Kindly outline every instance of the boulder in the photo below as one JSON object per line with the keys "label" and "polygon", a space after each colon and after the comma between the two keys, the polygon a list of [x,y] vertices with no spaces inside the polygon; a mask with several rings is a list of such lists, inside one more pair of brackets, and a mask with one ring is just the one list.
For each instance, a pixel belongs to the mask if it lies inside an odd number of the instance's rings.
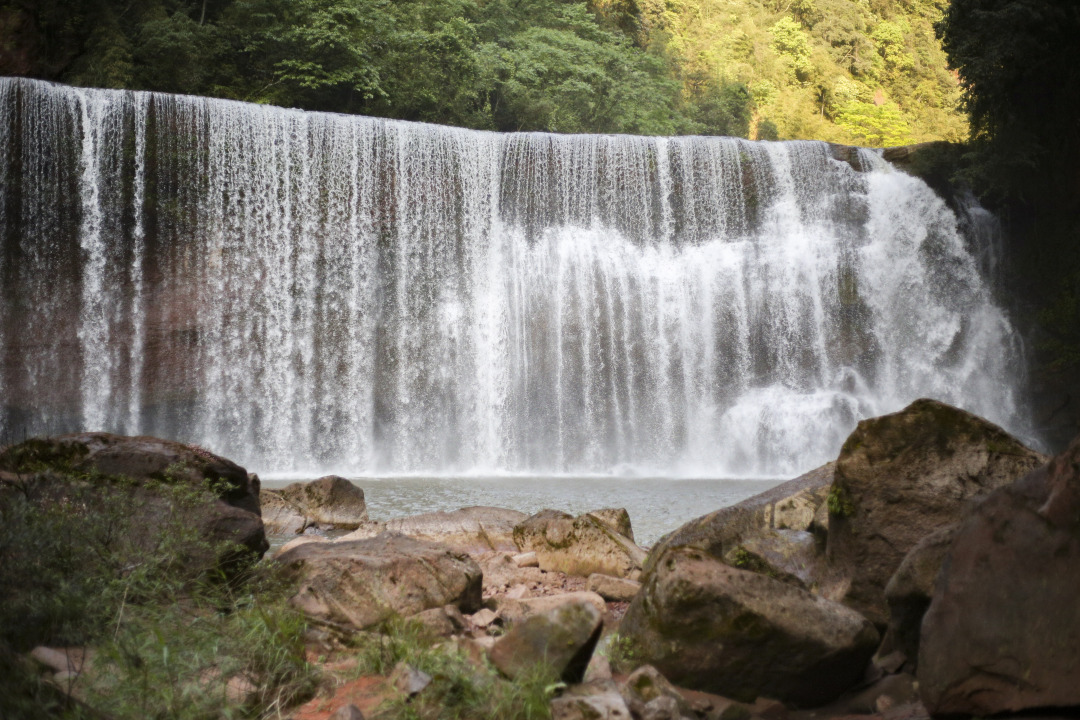
{"label": "boulder", "polygon": [[902,653],[907,669],[914,670],[917,661],[920,635],[923,617],[931,601],[935,583],[945,558],[958,530],[958,524],[953,524],[935,531],[918,542],[905,557],[885,588],[885,596],[889,609],[889,625],[878,653],[882,657],[895,652]]}
{"label": "boulder", "polygon": [[578,600],[563,603],[549,611],[531,616],[514,624],[506,634],[496,641],[489,654],[492,663],[502,673],[512,679],[531,673],[537,665],[546,664],[565,682],[581,682],[602,630],[602,615],[590,602]]}
{"label": "boulder", "polygon": [[641,583],[627,578],[619,578],[598,573],[594,573],[588,576],[586,583],[587,590],[596,593],[608,601],[617,602],[629,602],[638,593],[641,587]]}
{"label": "boulder", "polygon": [[998,490],[977,505],[960,526],[947,555],[922,625],[917,674],[922,701],[933,715],[987,715],[1038,710],[1045,713],[1080,710],[1080,555],[1080,441],[1079,437],[1065,452],[1010,486]]}
{"label": "boulder", "polygon": [[620,629],[638,660],[652,664],[671,681],[681,686],[720,694],[747,702],[762,694],[797,705],[813,706],[830,700],[861,679],[879,638],[875,629],[864,617],[841,605],[763,575],[736,569],[696,548],[679,548],[666,551],[643,579],[642,589],[629,608]]}
{"label": "boulder", "polygon": [[483,552],[493,550],[517,552],[513,537],[514,527],[527,518],[526,514],[517,511],[491,507],[469,507],[450,512],[434,512],[390,520],[386,524],[386,530],[418,538],[436,541],[469,552]]}
{"label": "boulder", "polygon": [[606,522],[588,513],[575,518],[569,514],[553,510],[542,510],[514,527],[513,537],[517,547],[524,553],[535,552],[541,570],[562,572],[570,575],[587,576],[593,572],[620,577],[632,576],[639,572],[646,553],[628,538],[618,533]]}
{"label": "boulder", "polygon": [[314,619],[363,629],[396,616],[410,616],[431,608],[453,605],[466,614],[474,612],[481,607],[482,574],[478,565],[466,554],[437,543],[387,533],[372,538],[347,542],[319,542],[302,544],[275,558],[298,583],[298,590],[290,602]]}
{"label": "boulder", "polygon": [[658,557],[668,548],[686,547],[699,549],[717,558],[722,558],[745,538],[760,535],[764,530],[785,529],[807,531],[815,527],[815,514],[825,502],[832,480],[834,464],[829,463],[792,480],[776,486],[765,492],[691,521],[664,537],[654,546],[646,563],[646,569],[652,566],[652,558]]}
{"label": "boulder", "polygon": [[823,560],[823,556],[816,537],[808,531],[780,529],[763,531],[759,534],[742,539],[722,559],[733,567],[759,573],[804,589],[811,589],[816,585]]}
{"label": "boulder", "polygon": [[368,514],[363,490],[347,479],[337,476],[326,476],[313,481],[293,483],[276,492],[281,502],[289,506],[297,513],[306,519],[305,525],[315,524],[349,530],[354,530],[368,522]]}
{"label": "boulder", "polygon": [[825,594],[859,611],[882,628],[889,621],[884,589],[907,553],[925,536],[960,519],[966,502],[1009,483],[1045,462],[1044,456],[1028,448],[1000,428],[963,410],[923,398],[897,413],[861,421],[845,443],[838,458],[828,501],[830,510],[826,557],[831,586]]}
{"label": "boulder", "polygon": [[[79,489],[93,488],[101,497],[132,508],[131,524],[126,531],[130,541],[154,550],[160,543],[158,533],[163,523],[171,521],[198,530],[198,536],[209,545],[204,551],[187,552],[183,563],[189,568],[227,566],[248,554],[262,555],[269,547],[259,513],[259,480],[237,464],[199,447],[147,436],[131,437],[98,432],[31,439],[0,450],[0,470],[21,479],[30,497],[57,499]],[[192,494],[191,501],[179,502],[175,496],[162,491],[162,485],[209,493],[203,500]],[[230,542],[242,550],[218,555],[216,548]]]}

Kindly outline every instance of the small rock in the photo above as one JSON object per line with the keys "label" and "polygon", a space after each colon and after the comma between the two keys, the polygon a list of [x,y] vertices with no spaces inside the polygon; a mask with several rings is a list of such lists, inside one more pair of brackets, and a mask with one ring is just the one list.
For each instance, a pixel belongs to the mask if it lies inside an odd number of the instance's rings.
{"label": "small rock", "polygon": [[348,704],[341,707],[335,712],[329,716],[327,720],[365,720],[364,716],[360,709],[352,704]]}
{"label": "small rock", "polygon": [[519,584],[512,587],[504,593],[504,597],[508,599],[522,599],[527,597],[529,593],[529,589],[527,585]]}
{"label": "small rock", "polygon": [[631,714],[620,694],[610,682],[581,685],[572,688],[565,694],[552,700],[550,704],[552,720],[631,720]]}
{"label": "small rock", "polygon": [[386,530],[385,524],[380,522],[373,521],[369,521],[361,524],[358,528],[347,534],[335,539],[334,542],[347,542],[372,538],[377,536]]}
{"label": "small rock", "polygon": [[[677,720],[680,715],[692,715],[694,711],[674,686],[652,665],[644,665],[636,670],[628,677],[624,686],[624,698],[634,714],[645,715],[647,706],[655,701],[665,698],[671,701],[654,705],[654,713],[663,713],[669,706],[674,708],[672,717]],[[656,715],[656,720],[661,720],[665,715]]]}
{"label": "small rock", "polygon": [[661,696],[654,699],[645,704],[642,710],[641,715],[642,720],[680,720],[681,716],[679,710],[679,706],[677,702],[674,698],[667,696]]}
{"label": "small rock", "polygon": [[388,679],[389,683],[408,697],[414,697],[425,689],[432,681],[431,676],[404,662],[399,662],[393,669]]}
{"label": "small rock", "polygon": [[918,695],[914,677],[907,673],[892,675],[887,675],[854,695],[844,703],[844,712],[852,714],[868,714],[879,713],[894,706],[910,703],[918,699]]}
{"label": "small rock", "polygon": [[495,612],[487,608],[484,608],[468,617],[473,625],[479,628],[486,628],[497,621],[500,617]]}
{"label": "small rock", "polygon": [[774,699],[763,697],[758,697],[750,708],[752,716],[766,720],[786,720],[790,714],[787,707],[782,703]]}
{"label": "small rock", "polygon": [[447,605],[439,608],[432,608],[413,615],[410,619],[419,622],[432,631],[436,636],[447,637],[459,633],[466,629],[468,623],[458,608],[452,605]]}
{"label": "small rock", "polygon": [[565,603],[545,613],[531,616],[513,626],[491,649],[490,657],[496,668],[512,679],[528,672],[539,663],[548,663],[565,682],[581,682],[602,629],[602,614],[589,602],[578,600]]}
{"label": "small rock", "polygon": [[497,599],[497,612],[506,622],[511,624],[519,622],[530,616],[547,612],[566,603],[583,601],[589,603],[602,615],[607,609],[606,603],[602,597],[596,593],[584,591],[514,600],[507,598]]}
{"label": "small rock", "polygon": [[230,702],[238,704],[246,705],[252,702],[258,694],[258,687],[253,683],[251,679],[243,675],[238,675],[229,679],[225,688],[225,697]]}
{"label": "small rock", "polygon": [[629,602],[637,594],[641,587],[641,583],[627,578],[619,578],[598,573],[594,573],[588,576],[586,586],[588,590],[597,593],[607,601],[618,602]]}
{"label": "small rock", "polygon": [[611,665],[607,657],[599,653],[593,653],[585,672],[584,682],[588,683],[611,680],[613,676]]}
{"label": "small rock", "polygon": [[472,642],[486,650],[491,650],[495,645],[498,639],[491,636],[483,636],[476,638],[471,638]]}
{"label": "small rock", "polygon": [[517,567],[521,568],[530,567],[540,567],[536,552],[527,552],[513,556],[513,560]]}

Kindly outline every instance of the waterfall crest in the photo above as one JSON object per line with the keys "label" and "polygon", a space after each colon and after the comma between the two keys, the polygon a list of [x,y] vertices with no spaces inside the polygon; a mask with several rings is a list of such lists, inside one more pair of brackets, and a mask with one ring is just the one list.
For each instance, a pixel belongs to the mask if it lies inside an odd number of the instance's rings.
{"label": "waterfall crest", "polygon": [[921,395],[944,399],[1022,433],[1018,390],[1022,364],[1017,335],[993,300],[950,210],[922,181],[896,171],[872,152],[812,142],[756,143],[737,139],[503,134],[151,93],[78,89],[29,80],[0,79],[0,312],[0,433],[96,429],[166,436],[197,443],[262,471],[332,470],[342,473],[629,473],[708,476],[789,475],[830,459],[859,419],[895,410]]}

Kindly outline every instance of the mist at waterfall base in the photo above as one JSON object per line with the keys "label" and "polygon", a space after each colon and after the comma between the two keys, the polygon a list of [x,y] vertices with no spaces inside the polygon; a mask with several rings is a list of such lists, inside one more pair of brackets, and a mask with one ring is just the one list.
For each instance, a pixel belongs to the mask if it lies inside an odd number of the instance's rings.
{"label": "mist at waterfall base", "polygon": [[1022,435],[1028,430],[1019,392],[1024,368],[1017,334],[995,301],[977,260],[985,251],[957,229],[965,224],[922,181],[895,170],[875,153],[813,142],[756,143],[737,139],[503,134],[160,94],[79,89],[26,80],[0,79],[0,241],[0,406],[0,435],[53,433],[87,429],[163,436],[201,445],[263,474],[389,478],[586,478],[788,478],[832,459],[859,419],[893,411],[924,395],[958,405]]}

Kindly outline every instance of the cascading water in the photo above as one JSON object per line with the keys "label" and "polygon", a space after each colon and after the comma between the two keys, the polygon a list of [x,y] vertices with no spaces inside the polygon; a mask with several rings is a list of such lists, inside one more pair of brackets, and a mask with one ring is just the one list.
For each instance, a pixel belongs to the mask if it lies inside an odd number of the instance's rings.
{"label": "cascading water", "polygon": [[259,470],[331,469],[349,473],[628,473],[711,476],[792,474],[832,458],[858,419],[898,409],[917,396],[936,396],[1022,432],[1017,337],[990,295],[946,205],[923,182],[893,169],[875,154],[813,142],[755,143],[735,139],[501,134],[158,94],[78,89],[25,80],[0,79],[0,279],[0,433],[97,429],[162,435],[202,444]]}

